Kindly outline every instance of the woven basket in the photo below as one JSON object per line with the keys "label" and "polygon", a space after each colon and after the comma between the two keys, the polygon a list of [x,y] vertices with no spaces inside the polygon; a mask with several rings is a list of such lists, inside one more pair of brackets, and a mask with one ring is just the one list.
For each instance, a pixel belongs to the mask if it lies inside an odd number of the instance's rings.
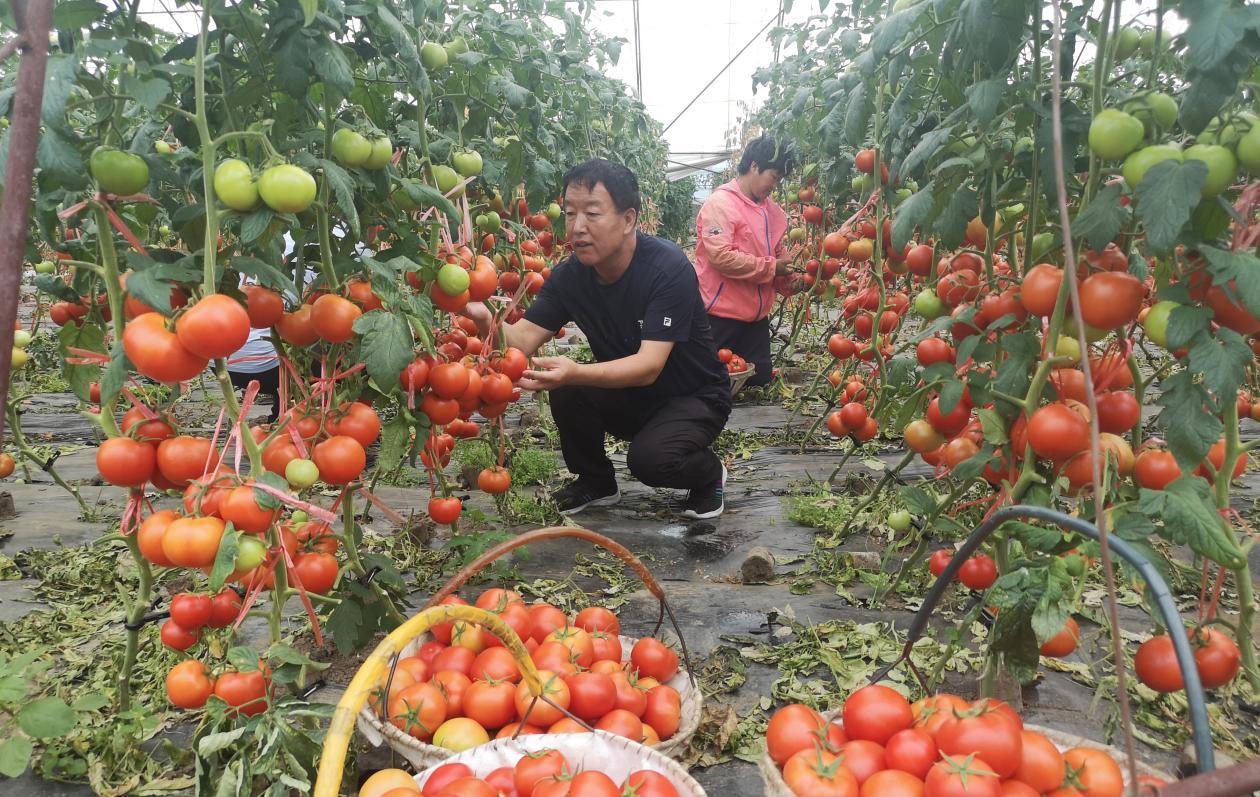
{"label": "woven basket", "polygon": [[729,376],[731,387],[731,395],[733,399],[756,372],[755,365],[749,364],[746,371],[735,373],[730,373]]}
{"label": "woven basket", "polygon": [[[358,714],[356,725],[365,738],[375,746],[386,744],[406,759],[417,769],[424,769],[452,758],[455,754],[447,749],[423,742],[397,728],[392,723],[384,722],[373,709],[366,707]],[[672,758],[681,758],[688,749],[688,744],[698,727],[702,711],[702,696],[685,671],[681,670],[666,684],[679,691],[681,706],[680,727],[674,735],[651,748],[656,752]],[[403,650],[402,657],[414,655],[431,636],[426,634],[408,644]],[[623,662],[628,661],[635,639],[621,636]]]}
{"label": "woven basket", "polygon": [[[1058,730],[1030,724],[1026,724],[1023,729],[1038,732],[1044,735],[1062,751],[1077,747],[1086,747],[1103,751],[1109,754],[1120,766],[1126,786],[1128,785],[1128,757],[1119,749],[1078,736]],[[758,768],[765,786],[764,797],[796,797],[783,779],[781,771],[767,752],[758,760]],[[1138,760],[1137,767],[1139,774],[1152,776],[1171,782],[1174,778]],[[837,710],[822,715],[829,722],[840,719],[841,711]]]}
{"label": "woven basket", "polygon": [[[588,769],[601,771],[620,784],[630,773],[641,770],[650,770],[666,776],[678,791],[680,797],[705,797],[704,789],[679,764],[656,751],[627,739],[600,731],[590,734],[536,735],[494,741],[451,757],[448,761],[467,764],[476,775],[483,777],[498,768],[514,765],[524,754],[549,749],[559,750],[575,769]],[[433,771],[429,768],[415,777],[422,787]]]}

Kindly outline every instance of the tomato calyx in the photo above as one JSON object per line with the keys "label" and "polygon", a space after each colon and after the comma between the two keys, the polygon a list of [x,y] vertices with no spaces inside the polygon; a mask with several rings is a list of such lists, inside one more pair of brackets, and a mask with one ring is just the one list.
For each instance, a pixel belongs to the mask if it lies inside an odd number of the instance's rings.
{"label": "tomato calyx", "polygon": [[[998,778],[997,774],[990,769],[974,766],[974,761],[977,757],[977,753],[971,753],[961,760],[957,757],[942,753],[940,758],[947,766],[949,773],[958,775],[965,786],[968,777],[987,777]],[[960,713],[954,708],[956,716],[979,716],[971,711]],[[987,767],[982,760],[980,763]]]}

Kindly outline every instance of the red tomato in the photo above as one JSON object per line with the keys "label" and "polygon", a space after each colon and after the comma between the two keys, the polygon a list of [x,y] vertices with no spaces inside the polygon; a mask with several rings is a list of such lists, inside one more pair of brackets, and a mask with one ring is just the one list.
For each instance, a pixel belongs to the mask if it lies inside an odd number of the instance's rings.
{"label": "red tomato", "polygon": [[865,781],[861,786],[860,797],[924,797],[924,784],[922,779],[903,771],[890,769],[877,772]]}
{"label": "red tomato", "polygon": [[766,733],[768,751],[771,757],[780,767],[792,756],[799,751],[809,749],[825,740],[826,724],[821,715],[811,707],[801,704],[790,704],[780,709],[771,717]]}
{"label": "red tomato", "polygon": [[632,668],[638,671],[642,676],[654,678],[663,683],[674,677],[678,671],[678,656],[673,650],[657,639],[650,637],[646,637],[637,641],[632,650],[630,660]]}
{"label": "red tomato", "polygon": [[970,756],[956,757],[946,755],[944,759],[933,766],[925,780],[925,797],[1000,797],[1000,780],[987,763],[979,758]]}
{"label": "red tomato", "polygon": [[921,779],[925,777],[933,764],[939,757],[936,742],[932,735],[919,728],[908,728],[895,733],[886,743],[884,752],[886,765],[890,769],[903,771]]}
{"label": "red tomato", "polygon": [[953,556],[953,551],[949,549],[938,549],[931,554],[929,561],[929,569],[933,576],[940,576],[952,560]]}
{"label": "red tomato", "polygon": [[845,702],[843,710],[843,728],[850,739],[867,740],[883,745],[897,732],[912,726],[914,719],[909,702],[901,694],[890,688],[879,684],[873,684],[861,688],[852,693]]}
{"label": "red tomato", "polygon": [[471,768],[461,763],[448,763],[439,766],[431,773],[421,790],[424,797],[433,797],[442,791],[449,784],[464,778],[471,777],[475,774]]}
{"label": "red tomato", "polygon": [[985,704],[944,721],[935,736],[940,750],[943,754],[960,758],[976,754],[992,767],[993,771],[1003,778],[1009,777],[1020,765],[1022,745],[1021,730],[1006,714],[990,704]]}
{"label": "red tomato", "polygon": [[877,772],[886,768],[884,749],[880,744],[871,741],[854,739],[846,742],[840,747],[840,755],[843,767],[852,773],[860,785]]}
{"label": "red tomato", "polygon": [[522,797],[528,797],[533,794],[534,788],[539,781],[549,778],[554,778],[568,771],[568,763],[563,754],[556,750],[550,749],[526,754],[519,759],[514,768],[514,785],[517,792]]}
{"label": "red tomato", "polygon": [[679,797],[679,793],[669,778],[657,772],[649,770],[639,770],[630,774],[623,783],[621,787],[624,794],[636,795],[634,797]]}
{"label": "red tomato", "polygon": [[860,784],[855,775],[840,762],[836,753],[815,747],[797,752],[784,765],[782,776],[794,795],[826,795],[830,797],[858,797]]}
{"label": "red tomato", "polygon": [[958,572],[958,577],[968,588],[979,591],[985,590],[992,586],[997,578],[997,569],[994,560],[985,554],[977,554],[968,559],[960,568]]}
{"label": "red tomato", "polygon": [[1025,730],[1021,734],[1022,743],[1020,764],[1012,775],[1012,779],[1023,783],[1034,789],[1038,795],[1052,791],[1062,784],[1066,774],[1063,756],[1055,744],[1038,732]]}
{"label": "red tomato", "polygon": [[616,707],[616,687],[610,676],[600,673],[575,673],[564,678],[571,695],[569,710],[579,718],[589,722],[594,722]]}

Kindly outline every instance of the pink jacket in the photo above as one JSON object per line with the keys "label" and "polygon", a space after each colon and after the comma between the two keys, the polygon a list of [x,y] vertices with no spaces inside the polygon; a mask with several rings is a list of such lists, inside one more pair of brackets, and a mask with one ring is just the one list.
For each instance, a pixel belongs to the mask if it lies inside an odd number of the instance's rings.
{"label": "pink jacket", "polygon": [[775,276],[775,258],[782,253],[787,226],[786,213],[770,198],[756,204],[741,191],[736,181],[732,180],[716,189],[703,205],[697,219],[697,245],[695,263],[701,294],[706,310],[710,315],[750,322],[765,318],[773,308],[776,291],[787,295],[789,278]]}

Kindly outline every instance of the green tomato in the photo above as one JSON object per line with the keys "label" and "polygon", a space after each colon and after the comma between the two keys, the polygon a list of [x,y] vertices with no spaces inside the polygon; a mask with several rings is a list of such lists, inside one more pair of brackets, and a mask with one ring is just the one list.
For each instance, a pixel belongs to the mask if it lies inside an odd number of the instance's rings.
{"label": "green tomato", "polygon": [[238,549],[233,568],[238,572],[248,572],[259,566],[264,562],[266,555],[266,546],[260,539],[252,535],[242,534],[237,541]]}
{"label": "green tomato", "polygon": [[[1107,336],[1110,331],[1101,329],[1085,324],[1085,333],[1087,342],[1092,343],[1098,342]],[[1070,315],[1065,315],[1063,322],[1063,335],[1068,336],[1075,340],[1077,336],[1078,329],[1075,317]]]}
{"label": "green tomato", "polygon": [[155,141],[155,151],[160,154],[167,155],[171,154],[174,151],[172,146],[164,140],[160,139]]}
{"label": "green tomato", "polygon": [[484,232],[489,233],[494,233],[500,231],[502,224],[502,220],[499,214],[492,210],[478,217],[477,227]]}
{"label": "green tomato", "polygon": [[890,528],[897,532],[903,532],[910,528],[912,521],[912,514],[908,511],[903,509],[892,512],[888,517],[887,521]]}
{"label": "green tomato", "polygon": [[874,184],[873,175],[860,173],[852,178],[851,185],[854,190],[864,194],[872,190]]}
{"label": "green tomato", "polygon": [[1070,553],[1062,556],[1067,574],[1074,577],[1081,577],[1084,573],[1086,563],[1084,557],[1077,553]]}
{"label": "green tomato", "polygon": [[1116,41],[1115,56],[1118,61],[1122,61],[1128,58],[1135,53],[1139,45],[1141,36],[1140,32],[1134,29],[1126,27],[1121,27],[1116,33]]}
{"label": "green tomato", "polygon": [[49,274],[55,272],[55,264],[50,261],[45,260],[35,264],[34,268],[37,273],[44,274]]}
{"label": "green tomato", "polygon": [[25,366],[29,359],[29,355],[24,349],[13,347],[11,357],[11,370],[20,369]]}
{"label": "green tomato", "polygon": [[1056,342],[1054,349],[1055,356],[1065,358],[1073,365],[1079,363],[1081,359],[1081,350],[1078,342],[1076,338],[1065,335],[1060,335]]}
{"label": "green tomato", "polygon": [[1136,118],[1122,111],[1110,108],[1102,110],[1093,120],[1088,131],[1088,139],[1091,151],[1101,158],[1112,160],[1120,159],[1132,152],[1142,141],[1145,132],[1142,123]]}
{"label": "green tomato", "polygon": [[[460,182],[460,176],[455,170],[445,165],[439,164],[432,167],[433,176],[437,184],[438,190],[444,194],[449,194]],[[454,196],[460,196],[463,192],[462,187]]]}
{"label": "green tomato", "polygon": [[284,475],[290,486],[296,489],[305,489],[315,484],[319,477],[319,469],[312,460],[299,458],[290,461],[286,466]]}
{"label": "green tomato", "polygon": [[914,302],[914,309],[920,316],[928,320],[932,320],[941,316],[945,311],[944,303],[940,300],[935,291],[930,288],[926,288],[916,295]]}
{"label": "green tomato", "polygon": [[900,188],[895,191],[893,199],[893,205],[895,206],[900,204],[912,196],[913,192],[906,188]]}
{"label": "green tomato", "polygon": [[1175,100],[1167,94],[1162,92],[1152,92],[1131,99],[1124,103],[1123,110],[1146,124],[1153,124],[1164,130],[1171,129],[1177,122],[1179,110]]}
{"label": "green tomato", "polygon": [[401,181],[403,183],[391,193],[391,198],[400,209],[406,211],[413,211],[418,209],[422,206],[416,201],[412,197],[405,187],[406,184],[417,184],[416,180],[408,178]]}
{"label": "green tomato", "polygon": [[421,47],[420,53],[422,64],[428,71],[433,71],[445,68],[448,65],[449,57],[447,50],[440,44],[432,41],[425,41]]}
{"label": "green tomato", "polygon": [[166,225],[160,225],[158,229],[159,235],[164,237],[169,235],[171,232],[171,228]]}
{"label": "green tomato", "polygon": [[1143,29],[1139,35],[1139,46],[1143,54],[1149,57],[1155,55],[1157,49],[1163,49],[1167,44],[1169,40],[1166,32],[1162,31],[1157,39],[1155,29]]}
{"label": "green tomato", "polygon": [[904,186],[913,193],[919,191],[919,184],[914,179],[909,179],[904,182]]}
{"label": "green tomato", "polygon": [[89,161],[89,170],[102,192],[125,196],[140,193],[149,183],[149,168],[143,159],[136,155],[106,146],[99,146],[92,152]]}
{"label": "green tomato", "polygon": [[299,525],[308,521],[309,517],[308,513],[303,510],[295,510],[290,514],[290,519],[294,525]]}
{"label": "green tomato", "polygon": [[469,48],[466,39],[462,36],[456,36],[446,43],[445,48],[448,54],[452,56],[468,52]]}
{"label": "green tomato", "polygon": [[392,142],[388,137],[380,137],[370,140],[370,153],[363,165],[367,170],[379,170],[385,168],[392,159],[394,150]]}
{"label": "green tomato", "polygon": [[1189,147],[1183,152],[1184,161],[1197,160],[1208,166],[1208,174],[1201,188],[1201,196],[1206,197],[1213,197],[1223,192],[1232,184],[1237,174],[1238,164],[1233,152],[1227,146],[1207,144],[1197,144]]}
{"label": "green tomato", "polygon": [[19,349],[25,349],[31,342],[33,337],[29,331],[23,330],[16,330],[14,333],[13,345]]}
{"label": "green tomato", "polygon": [[438,287],[449,296],[458,296],[469,288],[470,277],[467,271],[459,265],[447,263],[439,269],[437,277]]}
{"label": "green tomato", "polygon": [[258,191],[264,202],[275,211],[285,213],[300,213],[308,209],[316,197],[317,187],[314,178],[305,170],[290,164],[284,164],[267,168],[258,180]]}
{"label": "green tomato", "polygon": [[372,144],[361,134],[348,128],[339,128],[333,134],[331,144],[333,158],[344,165],[351,167],[358,167],[364,165],[372,153]]}
{"label": "green tomato", "polygon": [[1178,303],[1170,301],[1160,301],[1150,307],[1141,323],[1149,339],[1161,347],[1167,348],[1167,331],[1170,315],[1173,310],[1180,306]]}
{"label": "green tomato", "polygon": [[1253,175],[1260,173],[1260,125],[1256,125],[1239,139],[1236,149],[1236,154],[1242,168]]}
{"label": "green tomato", "polygon": [[1041,232],[1033,235],[1031,254],[1032,260],[1037,261],[1041,259],[1052,247],[1054,240],[1053,234],[1048,232]]}
{"label": "green tomato", "polygon": [[789,239],[794,242],[804,241],[807,232],[802,228],[798,227],[796,228],[792,228],[789,233]]}
{"label": "green tomato", "polygon": [[455,153],[453,157],[453,164],[457,172],[464,177],[474,177],[481,174],[483,167],[483,161],[481,155],[477,152],[473,150],[466,150]]}
{"label": "green tomato", "polygon": [[250,211],[257,206],[259,198],[259,189],[250,166],[240,159],[228,159],[223,161],[216,167],[213,179],[215,194],[227,207],[242,212]]}
{"label": "green tomato", "polygon": [[559,220],[563,214],[563,211],[559,203],[553,202],[548,205],[547,214],[550,220],[555,221]]}
{"label": "green tomato", "polygon": [[1150,168],[1159,163],[1170,160],[1180,162],[1184,159],[1181,151],[1176,145],[1151,145],[1138,150],[1127,157],[1122,167],[1122,176],[1130,188],[1136,188]]}

